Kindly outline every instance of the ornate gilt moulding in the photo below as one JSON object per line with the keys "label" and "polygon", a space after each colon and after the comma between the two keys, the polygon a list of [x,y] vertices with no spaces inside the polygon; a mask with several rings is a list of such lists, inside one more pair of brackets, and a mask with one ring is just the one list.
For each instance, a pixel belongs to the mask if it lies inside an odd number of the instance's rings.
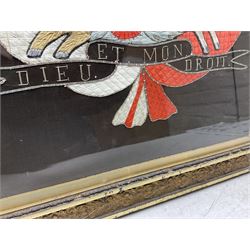
{"label": "ornate gilt moulding", "polygon": [[1,58],[0,64],[1,102],[1,185],[0,214],[1,218],[116,218],[127,214],[249,172],[249,71],[248,67],[249,55],[249,32],[164,32],[42,32],[0,32]]}

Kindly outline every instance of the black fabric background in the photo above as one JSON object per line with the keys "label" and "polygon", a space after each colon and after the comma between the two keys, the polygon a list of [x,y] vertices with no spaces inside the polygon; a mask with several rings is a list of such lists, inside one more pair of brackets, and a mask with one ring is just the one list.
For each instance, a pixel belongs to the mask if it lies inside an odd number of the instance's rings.
{"label": "black fabric background", "polygon": [[[108,97],[100,98],[89,97],[77,94],[66,88],[60,87],[39,89],[1,96],[1,174],[24,173],[47,168],[51,164],[84,155],[122,146],[155,139],[185,132],[186,130],[223,122],[230,122],[249,119],[249,69],[242,71],[224,70],[210,73],[196,82],[181,88],[164,88],[169,97],[177,107],[178,113],[165,121],[150,122],[149,118],[143,126],[130,129],[123,126],[112,126],[112,120],[116,112],[124,101],[129,92],[130,88]],[[243,32],[235,45],[233,49],[249,49],[249,32]],[[12,58],[7,59],[6,54],[2,49],[2,66],[9,65],[18,65],[18,61]],[[241,61],[248,64],[250,56],[245,56]]]}

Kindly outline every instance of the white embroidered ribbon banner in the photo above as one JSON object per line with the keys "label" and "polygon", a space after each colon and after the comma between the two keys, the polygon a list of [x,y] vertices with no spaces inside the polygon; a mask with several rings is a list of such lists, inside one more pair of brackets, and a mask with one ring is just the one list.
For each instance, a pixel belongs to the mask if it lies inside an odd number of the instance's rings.
{"label": "white embroidered ribbon banner", "polygon": [[249,54],[249,50],[237,50],[218,55],[192,55],[192,44],[187,40],[174,40],[168,42],[142,46],[136,45],[128,45],[117,43],[113,43],[106,41],[93,42],[88,45],[87,54],[89,60],[84,60],[80,62],[68,62],[33,65],[21,65],[9,67],[0,67],[0,74],[1,94],[7,94],[19,91],[32,89],[41,87],[68,86],[75,84],[83,84],[89,82],[98,84],[102,80],[107,79],[115,73],[118,65],[132,66],[137,66],[141,67],[149,65],[165,64],[172,67],[178,71],[192,73],[229,69],[241,70],[247,68],[247,65],[235,61],[244,55]]}

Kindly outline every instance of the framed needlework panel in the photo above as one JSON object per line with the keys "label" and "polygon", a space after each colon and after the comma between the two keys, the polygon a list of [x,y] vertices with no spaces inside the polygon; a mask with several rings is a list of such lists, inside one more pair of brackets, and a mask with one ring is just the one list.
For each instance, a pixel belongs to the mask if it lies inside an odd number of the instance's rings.
{"label": "framed needlework panel", "polygon": [[0,32],[1,135],[1,167],[0,214],[1,218],[116,218],[130,213],[249,172],[249,32],[229,31],[211,32],[177,31],[146,32],[132,31],[125,32],[113,31],[84,31],[64,32],[30,31],[28,32]]}

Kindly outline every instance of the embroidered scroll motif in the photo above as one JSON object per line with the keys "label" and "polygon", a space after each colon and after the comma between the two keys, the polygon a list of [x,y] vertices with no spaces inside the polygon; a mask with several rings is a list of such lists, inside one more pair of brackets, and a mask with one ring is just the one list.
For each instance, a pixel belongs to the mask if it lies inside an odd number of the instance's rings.
{"label": "embroidered scroll motif", "polygon": [[143,125],[148,116],[152,122],[159,120],[165,120],[177,113],[177,108],[164,91],[163,86],[174,87],[179,87],[187,85],[203,77],[211,71],[231,69],[241,70],[248,68],[236,60],[250,52],[246,50],[229,51],[239,37],[240,32],[185,32],[181,31],[171,32],[164,31],[160,32],[142,32],[138,31],[124,32],[117,31],[111,32],[50,32],[42,31],[40,32],[0,32],[0,43],[9,53],[21,61],[23,65],[8,67],[0,67],[1,73],[0,78],[1,94],[9,94],[20,91],[45,87],[64,86],[79,94],[96,97],[103,97],[111,95],[123,90],[129,86],[133,85],[126,99],[115,115],[112,122],[114,126],[122,124],[129,128]]}

